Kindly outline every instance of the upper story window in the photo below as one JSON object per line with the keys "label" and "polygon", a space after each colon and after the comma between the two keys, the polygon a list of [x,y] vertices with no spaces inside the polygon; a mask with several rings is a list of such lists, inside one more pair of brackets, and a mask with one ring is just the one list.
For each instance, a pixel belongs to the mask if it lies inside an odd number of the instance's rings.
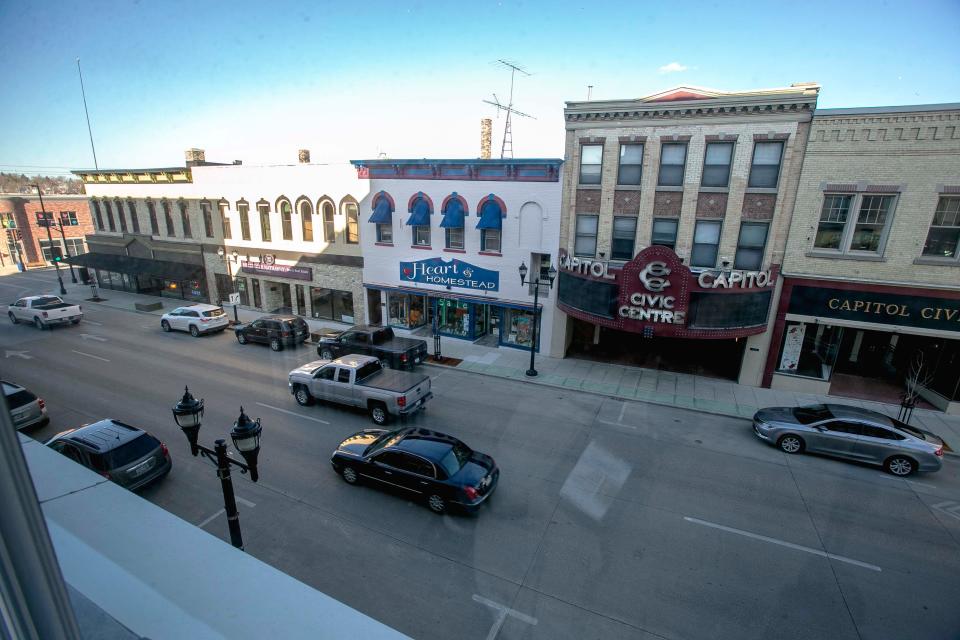
{"label": "upper story window", "polygon": [[687,145],[684,143],[665,143],[661,145],[660,166],[658,181],[658,186],[683,186]]}
{"label": "upper story window", "polygon": [[484,199],[479,207],[480,220],[477,225],[477,229],[481,230],[481,251],[491,253],[501,253],[502,222],[505,212],[501,201],[491,193]]}
{"label": "upper story window", "polygon": [[412,242],[414,246],[431,246],[430,223],[431,208],[429,199],[420,191],[412,200],[410,208],[410,215],[406,224],[412,228]]}
{"label": "upper story window", "polygon": [[392,215],[394,208],[392,200],[386,192],[382,191],[375,195],[372,201],[373,208],[373,212],[368,221],[376,225],[376,242],[384,244],[392,244],[393,240],[392,233]]}
{"label": "upper story window", "polygon": [[580,149],[580,169],[579,184],[584,185],[599,185],[601,182],[601,173],[603,145],[595,144],[583,144]]}
{"label": "upper story window", "polygon": [[923,248],[922,256],[952,259],[960,258],[960,252],[957,247],[960,243],[960,196],[941,196],[938,202],[937,208]]}
{"label": "upper story window", "polygon": [[749,178],[748,187],[765,188],[776,188],[778,184],[779,173],[784,143],[780,142],[758,142],[754,143],[753,159]]}
{"label": "upper story window", "polygon": [[761,267],[768,233],[769,223],[765,222],[745,222],[741,224],[734,264],[734,269],[751,270],[759,270]]}
{"label": "upper story window", "polygon": [[251,241],[251,233],[249,213],[249,205],[244,199],[236,203],[241,230],[241,237],[243,241]]}
{"label": "upper story window", "polygon": [[136,205],[134,199],[128,199],[127,202],[128,212],[129,212],[132,230],[135,233],[140,233],[140,228],[138,215]]}
{"label": "upper story window", "polygon": [[103,203],[104,209],[107,219],[110,231],[115,233],[116,229],[116,224],[114,219],[110,201],[104,198]]}
{"label": "upper story window", "polygon": [[72,211],[60,211],[60,221],[63,226],[78,226],[78,220],[76,212]]}
{"label": "upper story window", "polygon": [[325,200],[322,205],[322,213],[324,232],[324,239],[326,243],[331,244],[335,243],[335,212],[334,203]]}
{"label": "upper story window", "polygon": [[706,220],[698,220],[695,225],[693,247],[690,262],[691,266],[712,268],[716,266],[722,223],[718,221]]}
{"label": "upper story window", "polygon": [[440,227],[445,229],[445,245],[447,249],[463,250],[465,245],[464,241],[465,209],[462,201],[456,193],[453,193],[446,203],[443,213],[443,219],[441,220]]}
{"label": "upper story window", "polygon": [[833,251],[840,253],[866,253],[881,254],[892,219],[896,196],[890,195],[848,194],[825,194],[817,231],[814,242],[814,249]]}
{"label": "upper story window", "polygon": [[651,240],[651,244],[667,247],[671,249],[675,249],[678,227],[678,219],[674,218],[654,218]]}
{"label": "upper story window", "polygon": [[229,204],[226,199],[221,199],[218,203],[219,212],[223,235],[224,239],[232,239],[232,232],[230,220],[228,216]]}
{"label": "upper story window", "polygon": [[314,237],[313,234],[313,221],[312,204],[308,199],[304,198],[299,202],[299,209],[301,220],[302,233],[303,241],[308,242],[312,242]]}
{"label": "upper story window", "polygon": [[151,234],[155,236],[160,236],[158,221],[156,212],[155,203],[151,200],[147,200],[148,215],[151,229]]}
{"label": "upper story window", "polygon": [[611,251],[610,259],[615,260],[630,261],[634,256],[635,240],[636,234],[637,218],[632,216],[618,216],[613,218],[613,229]]}
{"label": "upper story window", "polygon": [[165,199],[161,201],[161,204],[164,215],[165,230],[167,237],[172,237],[175,235],[174,230],[174,225],[169,201]]}
{"label": "upper story window", "polygon": [[730,168],[734,144],[730,143],[711,142],[707,144],[706,148],[701,186],[708,187],[725,187],[729,185]]}
{"label": "upper story window", "polygon": [[261,200],[257,205],[259,216],[261,235],[262,242],[271,242],[272,240],[270,214],[270,208],[268,203]]}
{"label": "upper story window", "polygon": [[178,202],[183,232],[185,238],[192,238],[192,232],[188,210],[188,206],[186,201],[181,198]]}
{"label": "upper story window", "polygon": [[293,241],[292,226],[292,206],[289,201],[285,199],[281,199],[278,203],[278,209],[280,213],[281,221],[282,239],[286,241]]}
{"label": "upper story window", "polygon": [[93,207],[95,223],[98,230],[104,230],[104,227],[101,210],[99,204],[96,200],[90,200]]}
{"label": "upper story window", "polygon": [[117,216],[119,223],[120,231],[126,233],[128,229],[127,222],[123,207],[122,202],[119,198],[115,198],[114,203],[116,208]]}
{"label": "upper story window", "polygon": [[641,185],[642,165],[644,146],[643,144],[621,144],[618,171],[617,185]]}
{"label": "upper story window", "polygon": [[357,203],[351,200],[341,204],[342,212],[346,219],[345,236],[345,242],[348,244],[359,244],[359,211]]}
{"label": "upper story window", "polygon": [[574,248],[574,256],[591,257],[596,256],[598,226],[599,216],[595,215],[579,214],[576,217],[576,228]]}
{"label": "upper story window", "polygon": [[214,238],[215,236],[213,227],[212,208],[212,203],[205,200],[200,202],[200,207],[203,220],[204,230],[205,236],[208,238]]}

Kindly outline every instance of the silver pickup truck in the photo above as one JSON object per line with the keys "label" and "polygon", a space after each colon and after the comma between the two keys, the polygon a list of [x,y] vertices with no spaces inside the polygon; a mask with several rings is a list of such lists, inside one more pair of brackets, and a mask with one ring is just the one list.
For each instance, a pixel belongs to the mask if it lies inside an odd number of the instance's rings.
{"label": "silver pickup truck", "polygon": [[78,305],[67,304],[59,296],[48,295],[44,296],[30,296],[19,299],[8,307],[8,315],[12,323],[16,324],[22,321],[30,323],[41,330],[53,325],[67,323],[78,324],[83,317],[82,308]]}
{"label": "silver pickup truck", "polygon": [[432,398],[430,377],[422,374],[385,369],[379,359],[370,356],[348,355],[335,360],[320,360],[308,363],[290,372],[288,378],[289,388],[298,404],[305,406],[313,404],[317,400],[362,408],[368,411],[374,423],[381,425],[387,424],[393,416],[409,415],[423,408],[426,402]]}

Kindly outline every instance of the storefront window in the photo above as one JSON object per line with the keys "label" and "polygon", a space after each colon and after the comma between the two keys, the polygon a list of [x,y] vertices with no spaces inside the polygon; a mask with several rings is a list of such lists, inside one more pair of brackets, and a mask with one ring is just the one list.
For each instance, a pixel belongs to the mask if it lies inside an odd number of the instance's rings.
{"label": "storefront window", "polygon": [[410,329],[424,325],[427,320],[425,296],[419,296],[410,294],[388,293],[388,308],[389,314],[388,323],[393,326]]}
{"label": "storefront window", "polygon": [[533,323],[533,315],[532,311],[517,309],[510,309],[508,308],[503,310],[503,321],[501,329],[501,341],[506,344],[516,345],[521,347],[530,348],[532,343]]}
{"label": "storefront window", "polygon": [[815,378],[823,380],[830,380],[842,337],[842,328],[829,325],[809,323],[787,322],[777,364],[776,372]]}
{"label": "storefront window", "polygon": [[240,304],[244,306],[250,306],[250,300],[247,279],[244,277],[239,277],[235,279],[236,292],[240,294]]}
{"label": "storefront window", "polygon": [[260,280],[251,278],[251,281],[253,293],[254,306],[257,308],[261,308],[262,306],[261,292],[260,285]]}
{"label": "storefront window", "polygon": [[332,320],[352,324],[354,320],[353,292],[333,290],[327,288],[311,287],[311,313],[312,317]]}
{"label": "storefront window", "polygon": [[471,307],[469,303],[458,300],[441,298],[437,300],[437,314],[438,330],[443,333],[461,337],[468,337],[470,333]]}

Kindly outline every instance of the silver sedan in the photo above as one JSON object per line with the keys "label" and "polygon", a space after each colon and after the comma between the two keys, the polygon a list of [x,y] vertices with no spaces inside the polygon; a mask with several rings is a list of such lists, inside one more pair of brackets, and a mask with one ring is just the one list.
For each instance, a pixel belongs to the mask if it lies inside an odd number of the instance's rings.
{"label": "silver sedan", "polygon": [[882,466],[890,473],[897,476],[907,476],[917,471],[938,471],[942,466],[943,441],[933,433],[911,426],[877,412],[853,406],[830,404],[821,404],[801,407],[774,407],[758,410],[753,419],[754,432],[761,439],[775,445],[787,454],[798,454],[803,452],[818,453]]}

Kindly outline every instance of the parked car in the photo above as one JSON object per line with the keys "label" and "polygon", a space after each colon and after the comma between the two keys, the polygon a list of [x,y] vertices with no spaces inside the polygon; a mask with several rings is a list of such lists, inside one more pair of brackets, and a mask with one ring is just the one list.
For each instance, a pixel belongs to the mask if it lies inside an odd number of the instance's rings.
{"label": "parked car", "polygon": [[421,339],[404,338],[395,336],[393,329],[389,327],[375,327],[359,325],[342,332],[327,332],[321,336],[316,353],[323,359],[329,360],[349,354],[368,355],[378,357],[388,368],[411,368],[424,361],[427,355],[427,342]]}
{"label": "parked car", "polygon": [[35,427],[42,427],[48,424],[49,422],[44,400],[22,386],[6,381],[0,381],[8,408],[15,426],[17,430]]}
{"label": "parked car", "polygon": [[386,425],[392,416],[405,416],[421,410],[432,397],[430,376],[395,370],[385,370],[379,359],[369,356],[347,356],[333,361],[321,360],[308,363],[290,372],[288,376],[288,387],[299,405],[307,406],[318,400],[366,409],[375,423],[379,425]]}
{"label": "parked car", "polygon": [[46,296],[30,296],[22,298],[9,306],[8,316],[13,324],[17,324],[22,321],[31,323],[39,329],[43,330],[53,325],[70,323],[77,324],[81,321],[83,315],[81,306],[66,303],[58,296],[48,295]]}
{"label": "parked car", "polygon": [[169,451],[164,443],[143,430],[113,419],[104,420],[57,434],[45,444],[82,465],[88,467],[108,479],[130,490],[139,489],[167,475],[172,467]]}
{"label": "parked car", "polygon": [[191,306],[179,307],[161,316],[161,327],[166,333],[172,330],[189,331],[192,336],[197,337],[203,334],[223,331],[229,324],[228,316],[220,306],[205,304],[196,304]]}
{"label": "parked car", "polygon": [[361,480],[369,480],[379,485],[390,485],[423,500],[434,513],[444,513],[451,504],[472,513],[493,493],[499,481],[499,470],[493,458],[485,454],[474,451],[458,439],[442,433],[416,428],[409,428],[395,431],[379,429],[364,430],[345,439],[332,454],[331,464],[347,483],[355,484]]}
{"label": "parked car", "polygon": [[941,468],[944,442],[933,433],[911,426],[880,413],[858,407],[834,404],[819,404],[801,407],[775,407],[763,409],[756,413],[753,420],[754,433],[760,438],[790,454],[798,454],[803,452],[818,453],[882,466],[892,475],[907,476],[917,471],[937,471]]}
{"label": "parked car", "polygon": [[238,325],[234,328],[237,339],[240,344],[247,344],[248,342],[268,344],[275,351],[279,351],[288,346],[294,346],[305,341],[309,336],[309,327],[303,319],[293,315],[267,315],[247,324]]}

